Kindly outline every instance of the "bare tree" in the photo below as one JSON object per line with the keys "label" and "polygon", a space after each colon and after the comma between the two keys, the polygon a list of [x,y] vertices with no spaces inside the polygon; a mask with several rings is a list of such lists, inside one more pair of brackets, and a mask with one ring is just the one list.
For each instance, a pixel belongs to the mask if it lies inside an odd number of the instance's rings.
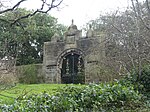
{"label": "bare tree", "polygon": [[[63,1],[64,0],[41,0],[41,2],[42,2],[40,7],[34,11],[25,15],[21,16],[22,17],[17,18],[11,22],[11,26],[12,25],[16,23],[22,19],[30,17],[36,14],[37,13],[46,13],[55,8],[59,8],[57,7],[60,6]],[[15,5],[10,8],[5,8],[4,10],[0,10],[0,14],[3,14],[7,12],[16,10],[23,2],[28,1],[26,0],[19,0]],[[0,8],[4,7],[3,3],[0,1]]]}
{"label": "bare tree", "polygon": [[100,55],[103,50],[105,50],[105,58],[103,59],[99,58],[99,66],[103,66],[105,68],[110,68],[112,73],[125,74],[130,73],[133,69],[137,71],[138,71],[138,76],[140,77],[141,76],[142,66],[150,63],[150,39],[149,37],[150,33],[149,29],[150,25],[149,8],[148,9],[150,2],[147,1],[147,0],[143,3],[141,3],[137,0],[131,0],[132,6],[132,7],[123,12],[121,12],[117,11],[112,14],[108,14],[105,16],[100,16],[100,18],[92,22],[94,28],[100,32],[104,32],[106,37],[104,42],[105,44],[105,48],[103,49],[99,48],[99,53]]}
{"label": "bare tree", "polygon": [[146,0],[144,4],[138,2],[140,1],[136,0],[131,0],[132,4],[132,8],[123,13],[116,15],[116,13],[112,19],[111,29],[108,31],[112,33],[111,35],[115,43],[115,45],[113,46],[115,49],[119,49],[115,52],[117,55],[115,57],[117,56],[116,61],[122,62],[120,64],[126,65],[125,66],[126,70],[130,71],[129,72],[133,69],[138,70],[139,77],[141,76],[142,66],[147,63],[148,65],[150,58],[150,51],[149,53],[150,45],[149,47],[150,42],[149,35],[150,35],[149,30],[150,30],[149,25],[150,27],[150,21],[149,14],[147,11],[147,4],[146,6],[147,1]]}

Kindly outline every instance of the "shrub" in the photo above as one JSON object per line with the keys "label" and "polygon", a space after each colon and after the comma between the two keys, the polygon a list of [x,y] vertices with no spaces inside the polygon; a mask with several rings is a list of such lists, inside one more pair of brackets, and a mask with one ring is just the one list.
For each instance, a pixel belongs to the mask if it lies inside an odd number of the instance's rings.
{"label": "shrub", "polygon": [[137,87],[141,92],[145,91],[146,92],[150,92],[150,65],[148,66],[144,66],[141,71],[141,75],[139,75],[139,71],[137,70],[132,72],[130,76],[126,79],[129,80],[133,83],[133,84],[137,86]]}
{"label": "shrub", "polygon": [[133,85],[127,86],[124,85],[119,82],[116,82],[111,84],[109,83],[96,85],[98,84],[92,84],[85,86],[78,87],[76,86],[70,85],[63,88],[58,89],[57,93],[54,95],[50,95],[46,93],[42,93],[42,94],[26,96],[20,97],[11,105],[1,105],[2,111],[8,112],[17,111],[30,111],[55,112],[70,112],[77,111],[75,112],[84,111],[109,111],[111,110],[116,111],[121,111],[121,109],[131,109],[135,107],[135,104],[139,106],[138,103],[141,97],[140,96],[138,92],[134,90]]}

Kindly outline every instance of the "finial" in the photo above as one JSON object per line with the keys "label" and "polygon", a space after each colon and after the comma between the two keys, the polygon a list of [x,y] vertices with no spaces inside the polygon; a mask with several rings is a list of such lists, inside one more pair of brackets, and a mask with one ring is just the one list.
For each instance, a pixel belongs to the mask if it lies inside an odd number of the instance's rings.
{"label": "finial", "polygon": [[74,24],[74,20],[72,18],[72,26]]}
{"label": "finial", "polygon": [[86,34],[86,38],[87,36],[89,38],[94,36],[94,31],[92,30],[92,26],[93,25],[89,24],[89,28]]}
{"label": "finial", "polygon": [[89,23],[89,29],[93,28],[92,27],[91,23],[90,25]]}

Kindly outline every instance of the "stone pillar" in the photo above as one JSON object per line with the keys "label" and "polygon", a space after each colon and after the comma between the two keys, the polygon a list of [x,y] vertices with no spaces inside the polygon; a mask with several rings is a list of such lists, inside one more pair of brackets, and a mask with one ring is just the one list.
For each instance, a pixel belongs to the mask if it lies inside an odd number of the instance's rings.
{"label": "stone pillar", "polygon": [[46,83],[60,83],[58,82],[59,80],[58,74],[57,71],[58,73],[57,68],[57,61],[58,57],[62,52],[64,50],[65,44],[64,42],[45,42],[44,45],[43,61],[43,73],[45,76]]}

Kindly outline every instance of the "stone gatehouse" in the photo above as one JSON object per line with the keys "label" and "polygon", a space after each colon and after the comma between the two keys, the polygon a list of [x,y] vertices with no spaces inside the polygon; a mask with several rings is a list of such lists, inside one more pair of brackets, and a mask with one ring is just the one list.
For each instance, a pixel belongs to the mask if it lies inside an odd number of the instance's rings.
{"label": "stone gatehouse", "polygon": [[[95,58],[93,58],[93,50],[99,50],[95,48],[102,40],[102,38],[96,34],[95,33],[91,28],[91,26],[90,25],[89,29],[86,34],[87,34],[86,37],[82,37],[82,33],[80,29],[79,31],[76,25],[75,26],[72,19],[72,23],[65,34],[63,40],[59,39],[61,38],[58,34],[54,34],[54,36],[52,37],[50,42],[45,42],[44,44],[43,63],[43,74],[45,75],[45,79],[47,83],[86,83],[93,82],[92,76],[88,71],[91,65],[95,64],[98,60]],[[101,56],[104,56],[105,54],[106,53],[102,53]],[[96,56],[95,53],[94,56]]]}

